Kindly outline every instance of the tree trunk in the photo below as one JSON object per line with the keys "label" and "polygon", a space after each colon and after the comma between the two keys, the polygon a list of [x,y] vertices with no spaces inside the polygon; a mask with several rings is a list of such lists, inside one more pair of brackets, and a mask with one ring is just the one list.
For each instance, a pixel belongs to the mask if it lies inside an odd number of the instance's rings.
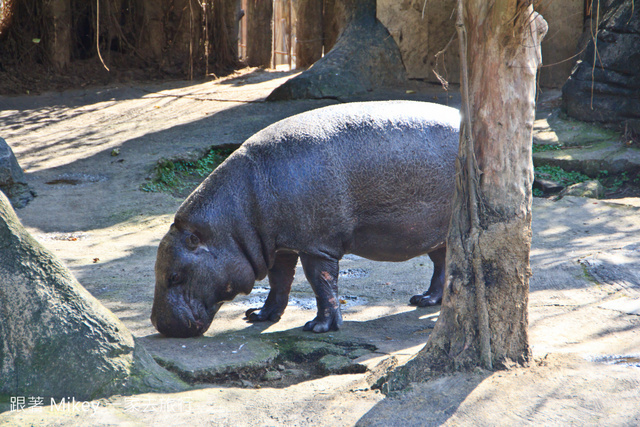
{"label": "tree trunk", "polygon": [[[222,20],[226,29],[226,37],[220,34],[214,34],[214,38],[223,40],[227,43],[221,43],[220,50],[224,49],[224,55],[229,57],[233,61],[230,63],[234,66],[237,65],[238,53],[239,20],[240,0],[215,0],[213,8],[215,15],[216,11],[224,16]],[[214,49],[215,54],[218,50]]]}
{"label": "tree trunk", "polygon": [[157,365],[146,351],[136,343],[132,335],[116,316],[103,306],[79,284],[57,258],[31,237],[23,228],[5,196],[0,191],[0,395],[53,397],[58,398],[73,396],[78,400],[87,400],[110,395],[151,391],[178,391],[186,389],[186,385]]}
{"label": "tree trunk", "polygon": [[535,110],[536,72],[541,63],[540,43],[547,30],[547,24],[533,9],[530,1],[508,0],[493,3],[491,8],[483,0],[460,0],[458,23],[460,42],[463,105],[456,188],[447,247],[446,285],[439,320],[425,347],[394,379],[400,383],[422,379],[429,370],[457,370],[480,366],[489,369],[513,362],[525,364],[529,361],[528,322],[529,258],[531,238],[531,214],[533,170],[532,157],[532,133]]}
{"label": "tree trunk", "polygon": [[396,85],[406,78],[404,67],[398,47],[386,28],[376,19],[376,0],[343,0],[336,1],[333,18],[337,22],[347,22],[335,46],[311,67],[301,74],[289,80],[272,92],[267,99],[271,101],[310,98],[338,98],[368,91],[386,85]]}
{"label": "tree trunk", "polygon": [[59,72],[65,70],[71,59],[71,9],[69,0],[52,0],[49,2],[45,3],[52,27],[48,34],[50,39],[47,41],[47,49],[50,60],[55,70]]}
{"label": "tree trunk", "polygon": [[296,36],[297,34],[296,57],[296,66],[301,68],[310,66],[322,57],[323,37],[323,22],[322,18],[323,12],[323,6],[321,1],[315,0],[298,0],[296,13],[297,21]]}
{"label": "tree trunk", "polygon": [[336,4],[339,0],[324,0],[323,5],[323,46],[325,55],[333,48],[342,30],[344,24],[338,14]]}
{"label": "tree trunk", "polygon": [[238,60],[238,32],[239,0],[210,0],[209,3],[204,2],[207,8],[207,19],[209,27],[208,32],[205,37],[207,53],[214,59],[214,63],[221,68],[229,69],[237,66]]}
{"label": "tree trunk", "polygon": [[142,3],[143,35],[143,44],[147,47],[140,52],[158,63],[162,62],[163,47],[165,46],[165,30],[163,21],[164,15],[164,5],[162,1],[156,0],[146,0]]}
{"label": "tree trunk", "polygon": [[272,30],[273,4],[271,0],[248,0],[246,13],[247,23],[247,62],[248,66],[269,68],[271,64],[272,42]]}

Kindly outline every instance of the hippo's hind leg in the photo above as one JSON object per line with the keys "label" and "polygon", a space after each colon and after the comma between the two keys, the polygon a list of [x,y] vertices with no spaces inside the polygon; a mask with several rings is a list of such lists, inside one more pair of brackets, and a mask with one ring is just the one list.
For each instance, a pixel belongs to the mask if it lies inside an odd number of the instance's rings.
{"label": "hippo's hind leg", "polygon": [[245,314],[246,318],[250,321],[266,321],[268,320],[276,322],[280,320],[281,316],[288,305],[289,295],[294,277],[296,264],[298,259],[298,254],[294,252],[277,252],[275,258],[273,267],[268,271],[268,276],[270,287],[270,291],[264,305],[260,310],[256,308],[247,310]]}
{"label": "hippo's hind leg", "polygon": [[302,330],[320,333],[332,330],[338,330],[342,324],[342,316],[341,316],[337,282],[339,270],[337,259],[326,258],[308,254],[301,253],[300,258],[307,279],[310,283],[316,296],[317,306],[317,315],[315,319],[306,323]]}
{"label": "hippo's hind leg", "polygon": [[442,299],[445,277],[446,247],[442,247],[428,254],[434,264],[434,271],[428,291],[421,295],[414,295],[410,300],[410,304],[422,307],[437,305],[441,303]]}

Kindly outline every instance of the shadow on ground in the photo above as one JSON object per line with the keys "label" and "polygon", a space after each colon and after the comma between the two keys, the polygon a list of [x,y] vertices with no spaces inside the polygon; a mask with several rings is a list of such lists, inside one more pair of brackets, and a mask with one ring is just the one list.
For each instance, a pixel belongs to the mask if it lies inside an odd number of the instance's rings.
{"label": "shadow on ground", "polygon": [[302,331],[301,326],[270,332],[271,322],[247,323],[245,328],[237,330],[209,333],[197,338],[166,338],[156,333],[138,339],[160,364],[175,372],[187,382],[221,384],[241,386],[247,382],[265,387],[285,387],[311,379],[334,374],[365,373],[368,369],[377,370],[372,364],[398,353],[411,354],[413,347],[423,347],[435,322],[439,307],[416,309],[367,321],[346,321],[340,331],[318,334]]}

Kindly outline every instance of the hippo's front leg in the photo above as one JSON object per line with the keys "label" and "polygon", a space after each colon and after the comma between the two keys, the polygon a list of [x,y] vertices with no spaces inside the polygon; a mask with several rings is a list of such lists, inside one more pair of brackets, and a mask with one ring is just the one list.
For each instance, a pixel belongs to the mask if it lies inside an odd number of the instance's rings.
{"label": "hippo's front leg", "polygon": [[337,259],[325,258],[317,256],[301,253],[300,258],[307,280],[309,281],[315,294],[317,303],[317,315],[315,319],[306,323],[302,330],[320,333],[332,330],[338,330],[342,324],[342,319],[338,295],[338,289],[337,282],[339,270]]}
{"label": "hippo's front leg", "polygon": [[277,252],[275,258],[273,267],[268,271],[268,276],[270,287],[270,291],[264,305],[261,309],[250,309],[246,311],[245,316],[250,321],[265,321],[269,320],[275,322],[279,321],[288,304],[289,295],[294,277],[296,264],[298,259],[298,254],[294,252]]}

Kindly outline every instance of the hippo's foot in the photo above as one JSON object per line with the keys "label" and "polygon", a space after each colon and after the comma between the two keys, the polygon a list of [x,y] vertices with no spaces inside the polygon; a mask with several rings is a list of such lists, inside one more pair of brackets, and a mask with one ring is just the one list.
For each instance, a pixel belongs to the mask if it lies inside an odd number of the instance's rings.
{"label": "hippo's foot", "polygon": [[284,310],[282,310],[278,307],[269,307],[265,304],[261,309],[255,308],[248,309],[245,313],[245,317],[248,321],[253,322],[257,322],[268,321],[277,322],[279,321]]}
{"label": "hippo's foot", "polygon": [[339,330],[342,324],[342,317],[340,311],[335,311],[337,312],[332,313],[327,316],[322,316],[318,315],[315,319],[306,323],[303,328],[304,331],[312,331],[315,333],[322,333],[330,331],[335,331]]}
{"label": "hippo's foot", "polygon": [[412,296],[410,300],[410,304],[420,307],[424,307],[433,306],[441,304],[442,299],[442,295],[436,295],[438,294],[433,295],[426,292],[425,294]]}

